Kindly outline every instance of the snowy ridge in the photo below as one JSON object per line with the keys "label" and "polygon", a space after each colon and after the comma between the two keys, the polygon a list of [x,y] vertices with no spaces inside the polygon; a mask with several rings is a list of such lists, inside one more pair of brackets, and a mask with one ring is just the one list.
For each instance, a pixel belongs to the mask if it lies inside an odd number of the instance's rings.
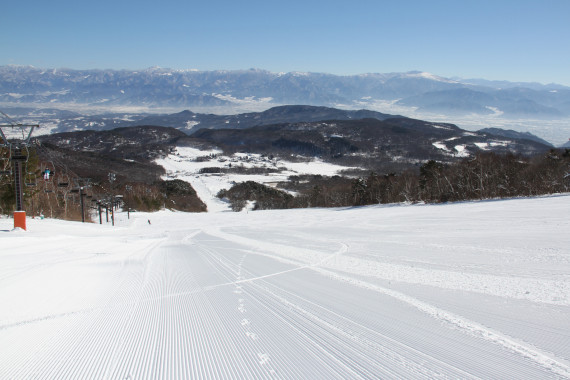
{"label": "snowy ridge", "polygon": [[165,211],[152,214],[117,212],[115,226],[30,218],[27,231],[11,231],[11,219],[0,219],[0,302],[8,307],[0,308],[0,346],[9,348],[0,352],[0,378],[76,379],[201,378],[420,378],[570,378],[570,293],[569,194],[542,198],[435,205],[378,206],[341,209],[309,209],[234,213],[230,212],[193,214]]}
{"label": "snowy ridge", "polygon": [[438,82],[441,82],[455,84],[460,84],[460,82],[450,79],[435,75],[431,73],[425,72],[411,72],[403,74],[403,77],[412,78],[419,78],[426,79]]}

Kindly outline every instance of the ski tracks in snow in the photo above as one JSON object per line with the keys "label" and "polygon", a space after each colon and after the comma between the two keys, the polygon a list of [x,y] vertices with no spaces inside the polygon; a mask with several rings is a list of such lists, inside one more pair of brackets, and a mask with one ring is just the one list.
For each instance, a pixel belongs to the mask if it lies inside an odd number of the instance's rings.
{"label": "ski tracks in snow", "polygon": [[[101,292],[89,308],[23,320],[20,324],[5,324],[0,330],[0,342],[15,349],[0,362],[0,376],[7,378],[109,379],[248,378],[413,378],[570,377],[570,368],[562,359],[462,317],[400,292],[361,280],[339,270],[337,260],[351,250],[346,242],[321,241],[297,247],[273,241],[248,237],[220,228],[177,229],[161,239],[149,241],[145,248],[104,266],[106,276],[93,281],[109,282],[108,293]],[[23,338],[18,332],[24,328],[28,335]],[[32,266],[33,273],[42,268]]]}
{"label": "ski tracks in snow", "polygon": [[[400,292],[393,290],[326,269],[326,262],[343,253],[348,252],[348,245],[341,242],[342,248],[332,254],[327,255],[317,252],[293,252],[290,247],[274,243],[262,242],[233,234],[224,232],[219,229],[208,229],[207,233],[237,244],[248,246],[253,249],[250,251],[256,255],[265,256],[289,264],[298,265],[295,268],[262,276],[255,276],[245,279],[241,275],[235,283],[250,282],[255,282],[288,273],[304,269],[310,269],[337,281],[343,282],[389,296],[401,302],[405,303],[439,321],[470,336],[487,341],[526,358],[562,377],[570,378],[570,366],[565,359],[559,358],[553,354],[545,352],[536,347],[525,343],[456,314],[442,309]],[[326,324],[316,315],[311,313],[283,297],[271,292],[267,287],[263,290],[290,308],[296,310],[308,318]],[[312,262],[308,264],[300,264],[296,257],[313,257]],[[426,369],[415,368],[417,374],[422,373]],[[423,373],[424,376],[432,377],[437,373]],[[461,377],[470,377],[469,373],[461,373]],[[341,333],[354,337],[340,328]],[[406,362],[406,358],[400,357],[400,362]],[[331,329],[338,329],[338,327],[327,325]],[[443,362],[444,367],[449,364]],[[459,372],[462,372],[457,368],[453,368]],[[374,343],[368,340],[368,344]]]}

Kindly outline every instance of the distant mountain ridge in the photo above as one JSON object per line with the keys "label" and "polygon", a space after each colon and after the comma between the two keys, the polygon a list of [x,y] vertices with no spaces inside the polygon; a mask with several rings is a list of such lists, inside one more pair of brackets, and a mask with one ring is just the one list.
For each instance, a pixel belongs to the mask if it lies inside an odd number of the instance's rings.
{"label": "distant mountain ridge", "polygon": [[16,121],[24,123],[38,123],[47,128],[37,131],[38,134],[50,133],[58,133],[87,130],[108,130],[123,127],[130,127],[144,125],[171,127],[178,129],[186,133],[190,133],[202,128],[214,129],[225,128],[243,129],[255,126],[281,123],[308,122],[327,120],[353,120],[365,118],[372,118],[380,120],[403,116],[391,115],[363,109],[359,110],[344,110],[327,107],[303,105],[289,105],[285,106],[276,106],[261,112],[252,112],[224,115],[197,113],[189,110],[173,113],[158,114],[136,113],[108,113],[92,115],[60,110],[51,108],[39,109],[20,107],[5,108],[4,111],[19,116],[12,116]]}
{"label": "distant mountain ridge", "polygon": [[[358,126],[357,121],[364,120],[369,124],[385,121],[396,124],[418,127],[435,126],[434,128],[462,131],[465,136],[491,136],[479,142],[488,145],[488,140],[494,138],[531,141],[545,147],[553,147],[550,143],[530,133],[496,128],[487,128],[474,132],[467,132],[452,124],[442,123],[435,123],[367,110],[343,110],[327,107],[299,105],[273,107],[262,112],[253,112],[230,115],[220,115],[196,113],[188,110],[172,114],[149,115],[143,114],[109,114],[89,116],[65,111],[53,110],[29,110],[21,109],[17,112],[29,112],[29,116],[43,117],[43,124],[57,124],[57,128],[50,130],[60,136],[72,132],[82,131],[79,136],[93,136],[95,131],[105,131],[136,130],[142,126],[153,126],[159,128],[171,128],[176,130],[179,136],[194,135],[201,130],[252,130],[260,127],[297,124],[318,126],[322,124],[332,124],[342,123],[347,126],[351,125]],[[148,140],[143,140],[138,136],[139,141],[130,145],[127,149],[138,149],[135,145],[147,144]],[[458,136],[448,136],[452,143]],[[105,151],[105,147],[96,145],[98,150]],[[450,144],[450,152],[454,149]],[[520,147],[513,150],[518,152]]]}
{"label": "distant mountain ridge", "polygon": [[570,115],[570,87],[553,84],[547,85],[475,80],[463,80],[444,78],[428,73],[416,72],[343,76],[318,73],[274,73],[264,70],[204,71],[152,68],[140,71],[118,70],[98,70],[44,69],[20,66],[0,66],[0,102],[6,104],[38,105],[71,103],[95,106],[133,106],[189,108],[200,107],[227,107],[246,103],[261,103],[269,105],[298,104],[333,107],[343,104],[348,108],[363,108],[363,104],[377,100],[391,101],[402,106],[413,107],[423,111],[463,114],[485,114],[499,112],[506,116],[563,117]]}
{"label": "distant mountain ridge", "polygon": [[512,130],[508,130],[497,128],[484,128],[477,131],[483,133],[489,133],[498,136],[517,139],[523,139],[534,141],[547,146],[553,146],[550,143],[528,132],[519,132]]}
{"label": "distant mountain ridge", "polygon": [[381,120],[372,118],[302,122],[290,122],[241,128],[202,128],[188,135],[178,129],[170,127],[149,126],[125,127],[102,131],[83,131],[52,134],[38,137],[41,142],[54,145],[61,149],[106,156],[122,162],[146,164],[172,151],[174,146],[188,146],[220,149],[229,155],[237,152],[309,160],[316,158],[361,170],[391,171],[404,169],[432,159],[444,162],[450,162],[482,152],[504,153],[509,152],[530,155],[547,151],[549,146],[533,140],[514,136],[507,138],[487,132],[468,132],[452,124],[434,123],[402,117]]}
{"label": "distant mountain ridge", "polygon": [[368,110],[342,110],[328,107],[303,105],[288,105],[274,107],[261,112],[242,113],[233,115],[221,115],[194,113],[188,110],[173,114],[157,115],[148,116],[134,122],[126,122],[124,126],[145,125],[152,125],[169,126],[191,133],[203,128],[212,129],[243,129],[258,126],[282,123],[313,122],[327,120],[355,120],[367,118],[382,120],[402,116],[396,116]]}
{"label": "distant mountain ridge", "polygon": [[407,118],[397,117],[383,120],[373,119],[342,120],[290,123],[258,126],[245,129],[201,129],[191,134],[190,139],[207,142],[226,151],[233,151],[285,155],[299,155],[309,157],[319,157],[324,160],[367,169],[378,170],[378,166],[410,165],[432,159],[444,162],[449,162],[485,151],[499,153],[509,152],[530,155],[547,151],[552,146],[523,136],[510,135],[506,137],[486,131],[478,132],[468,132],[452,124],[435,123]]}

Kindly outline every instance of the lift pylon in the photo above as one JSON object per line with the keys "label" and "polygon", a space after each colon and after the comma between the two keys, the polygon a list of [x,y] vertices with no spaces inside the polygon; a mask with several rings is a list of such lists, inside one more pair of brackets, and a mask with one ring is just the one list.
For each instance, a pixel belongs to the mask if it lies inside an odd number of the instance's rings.
{"label": "lift pylon", "polygon": [[[22,167],[28,158],[27,154],[31,136],[35,128],[40,126],[36,124],[23,124],[13,123],[8,125],[0,125],[1,146],[5,147],[9,150],[13,166],[14,182],[16,198],[16,210],[14,213],[14,228],[19,228],[26,229],[26,215],[23,206],[23,184],[24,186]],[[12,121],[7,115],[1,112],[4,117],[10,121]]]}

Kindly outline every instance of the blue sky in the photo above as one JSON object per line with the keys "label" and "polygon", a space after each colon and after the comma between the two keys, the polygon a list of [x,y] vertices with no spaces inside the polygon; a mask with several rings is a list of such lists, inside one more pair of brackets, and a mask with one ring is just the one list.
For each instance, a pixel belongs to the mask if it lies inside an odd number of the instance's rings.
{"label": "blue sky", "polygon": [[570,1],[566,0],[493,0],[417,1],[401,0],[383,1],[241,0],[174,1],[170,0],[109,1],[85,2],[76,0],[30,1],[22,0],[5,3],[0,14],[0,65],[13,64],[52,68],[142,69],[153,66],[203,70],[260,68],[276,72],[302,71],[323,72],[344,75],[375,72],[380,73],[419,70],[449,77],[478,78],[570,84]]}

